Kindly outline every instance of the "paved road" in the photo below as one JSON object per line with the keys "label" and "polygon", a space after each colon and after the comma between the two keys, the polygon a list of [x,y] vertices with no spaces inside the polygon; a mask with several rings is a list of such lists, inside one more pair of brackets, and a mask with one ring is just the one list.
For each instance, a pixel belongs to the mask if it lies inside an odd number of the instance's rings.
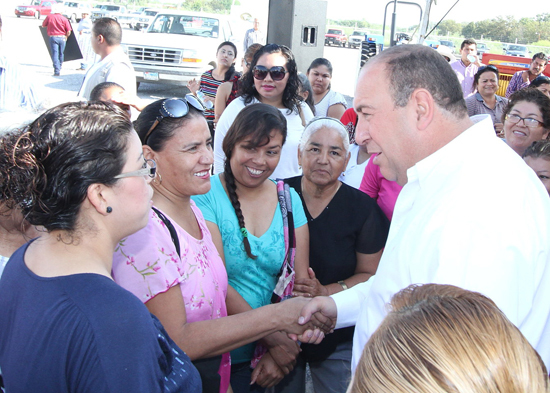
{"label": "paved road", "polygon": [[[52,64],[48,52],[38,28],[43,21],[28,17],[17,18],[13,13],[9,14],[3,13],[3,39],[1,43],[3,49],[27,69],[39,87],[43,89],[50,105],[74,100],[84,77],[84,71],[76,71],[80,66],[80,61],[65,62],[60,77],[54,77]],[[324,55],[333,63],[334,71],[332,85],[334,90],[346,95],[350,104],[356,78],[359,50],[347,48],[324,47]],[[147,83],[141,83],[138,93],[140,98],[150,101],[167,97],[181,97],[189,91],[182,86]]]}

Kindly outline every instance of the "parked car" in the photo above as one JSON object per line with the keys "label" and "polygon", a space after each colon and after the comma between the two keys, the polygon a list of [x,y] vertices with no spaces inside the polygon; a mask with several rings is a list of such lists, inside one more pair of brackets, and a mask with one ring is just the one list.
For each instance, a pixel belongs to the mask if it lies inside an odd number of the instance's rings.
{"label": "parked car", "polygon": [[18,18],[22,16],[30,16],[39,19],[43,16],[48,16],[51,12],[52,6],[58,3],[54,0],[33,0],[30,5],[24,5],[15,7],[15,14]]}
{"label": "parked car", "polygon": [[368,34],[370,34],[366,31],[357,30],[352,33],[353,34],[349,36],[348,43],[348,47],[358,48],[361,46],[361,42],[365,41],[367,33]]}
{"label": "parked car", "polygon": [[122,5],[103,3],[105,4],[100,4],[96,5],[96,7],[92,9],[91,19],[94,21],[99,18],[108,17],[112,18],[118,21],[119,17],[123,15],[127,14],[127,10],[125,6],[120,6]]}
{"label": "parked car", "polygon": [[147,29],[139,33],[128,31],[123,34],[123,47],[130,59],[136,73],[136,79],[138,83],[143,82],[186,84],[191,79],[198,78],[207,70],[215,65],[217,47],[224,41],[235,41],[229,21],[220,15],[190,12],[166,10],[161,10]]}
{"label": "parked car", "polygon": [[452,41],[448,40],[440,40],[440,44],[445,46],[451,49],[451,52],[454,54],[456,52],[456,48],[455,44]]}
{"label": "parked car", "polygon": [[491,50],[490,49],[485,43],[481,42],[477,42],[477,52],[480,58],[480,60],[483,56],[483,54],[487,53]]}
{"label": "parked car", "polygon": [[90,4],[85,2],[71,1],[67,1],[63,3],[63,10],[62,15],[73,22],[79,22],[82,18],[83,13],[91,14],[91,8]]}
{"label": "parked car", "polygon": [[146,9],[134,18],[133,26],[135,30],[138,30],[147,29],[148,27],[154,19],[156,15],[160,12],[160,10],[152,9]]}
{"label": "parked car", "polygon": [[529,57],[529,52],[527,46],[523,45],[520,45],[512,44],[508,46],[506,50],[505,55],[521,57]]}
{"label": "parked car", "polygon": [[348,41],[347,37],[342,29],[329,29],[327,33],[325,35],[325,45],[337,45],[343,47],[345,47]]}

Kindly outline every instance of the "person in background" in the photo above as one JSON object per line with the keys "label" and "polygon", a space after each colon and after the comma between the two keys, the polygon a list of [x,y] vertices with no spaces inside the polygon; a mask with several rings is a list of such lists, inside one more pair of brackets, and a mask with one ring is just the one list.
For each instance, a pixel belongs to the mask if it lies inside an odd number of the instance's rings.
{"label": "person in background", "polygon": [[547,369],[537,353],[525,337],[504,314],[491,299],[479,293],[469,291],[450,285],[427,284],[418,286],[411,285],[392,296],[388,314],[366,344],[348,393],[379,393],[383,392],[402,393],[420,392],[459,393],[549,393],[549,382]]}
{"label": "person in background", "polygon": [[[285,180],[300,196],[308,222],[310,266],[307,277],[295,280],[294,295],[311,297],[327,296],[344,291],[366,281],[375,274],[388,233],[389,222],[373,200],[363,193],[339,181],[338,176],[345,169],[349,156],[349,143],[347,130],[340,121],[332,118],[315,118],[305,128],[299,148],[299,159],[304,175]],[[306,362],[309,366],[315,392],[344,393],[349,382],[349,377],[354,327],[349,327],[330,334],[318,345],[302,344],[297,364],[294,369],[276,388],[276,392],[306,392]]]}
{"label": "person in background", "polygon": [[480,67],[474,78],[474,88],[477,92],[465,100],[468,111],[468,115],[471,116],[482,114],[489,114],[493,122],[494,128],[497,135],[502,135],[503,128],[502,115],[509,100],[496,94],[499,87],[499,71],[494,65],[489,65]]}
{"label": "person in background", "polygon": [[[35,82],[34,78],[26,73],[24,69],[5,53],[2,46],[2,41],[0,41],[0,112],[8,112],[12,113],[18,110],[39,110],[42,105],[42,98],[38,88],[39,84]],[[0,35],[2,38],[2,19],[0,16]]]}
{"label": "person in background", "polygon": [[437,48],[437,52],[443,56],[447,61],[447,62],[451,63],[457,60],[456,59],[456,58],[452,52],[451,48],[448,47],[444,45],[439,45]]}
{"label": "person in background", "polygon": [[523,89],[516,92],[510,96],[509,102],[503,114],[504,130],[504,139],[509,146],[521,157],[525,151],[532,143],[540,140],[547,139],[550,129],[550,99],[537,89]]}
{"label": "person in background", "polygon": [[242,60],[242,65],[243,71],[241,76],[230,81],[222,83],[218,88],[216,95],[214,108],[215,116],[214,122],[216,123],[225,109],[238,95],[241,87],[242,77],[248,70],[255,53],[263,46],[257,43],[251,45],[246,51]]}
{"label": "person in background", "polygon": [[298,163],[297,153],[300,140],[304,127],[313,116],[307,104],[303,102],[298,94],[299,90],[299,82],[296,62],[293,54],[289,48],[282,45],[270,44],[261,48],[255,55],[248,71],[243,77],[242,88],[242,95],[233,101],[226,109],[218,122],[216,130],[217,136],[214,140],[214,175],[224,171],[225,155],[222,145],[225,135],[240,111],[248,105],[261,102],[279,109],[285,117],[287,126],[287,136],[285,144],[282,149],[281,156],[277,167],[271,174],[271,179],[282,179],[296,176],[301,173]]}
{"label": "person in background", "polygon": [[545,140],[532,143],[526,150],[523,155],[524,160],[534,171],[545,187],[550,195],[550,141]]}
{"label": "person in background", "polygon": [[[302,311],[303,321],[308,321],[311,312],[322,312],[326,317],[336,318],[336,328],[356,325],[353,350],[352,367],[353,371],[366,343],[387,314],[386,305],[395,293],[411,284],[432,283],[452,284],[466,289],[482,291],[493,300],[522,332],[539,353],[546,364],[550,364],[550,288],[546,283],[550,281],[550,207],[548,195],[530,168],[523,163],[522,159],[496,137],[489,115],[469,117],[459,84],[447,62],[433,49],[420,45],[400,45],[388,49],[369,60],[360,74],[353,104],[360,117],[355,139],[362,143],[366,138],[369,152],[381,152],[374,160],[385,177],[404,186],[396,203],[389,237],[375,276],[366,282],[328,297],[315,297]],[[474,160],[464,159],[465,151]]]}
{"label": "person in background", "polygon": [[347,106],[345,98],[341,94],[331,90],[331,83],[333,68],[329,60],[324,58],[317,58],[312,62],[307,71],[307,75],[313,90],[313,98],[315,105],[315,112],[316,116],[327,116],[339,120],[345,112]]}
{"label": "person in background", "polygon": [[300,83],[299,94],[302,99],[309,107],[315,116],[315,107],[313,99],[313,91],[310,83],[306,75],[300,72],[298,75]]}
{"label": "person in background", "polygon": [[130,117],[132,117],[131,108],[135,108],[137,111],[141,111],[147,105],[145,101],[141,99],[136,95],[131,95],[125,92],[124,88],[115,82],[103,82],[94,87],[90,95],[89,101],[100,101],[112,103],[127,112]]}
{"label": "person in background", "polygon": [[117,107],[99,102],[65,103],[46,111],[24,130],[10,150],[10,156],[0,161],[9,167],[0,168],[1,173],[11,172],[2,200],[13,200],[29,224],[43,227],[44,231],[39,238],[22,246],[10,258],[0,280],[0,366],[6,391],[14,393],[33,392],[56,393],[81,392],[201,392],[201,382],[197,371],[187,356],[169,337],[160,323],[135,296],[116,284],[111,277],[113,252],[119,241],[147,225],[151,205],[152,189],[149,184],[155,176],[155,163],[144,159],[140,141],[125,113]]}
{"label": "person in background", "polygon": [[91,44],[94,52],[100,56],[99,61],[92,65],[86,74],[83,82],[78,94],[79,98],[89,99],[91,92],[95,86],[103,82],[114,82],[123,87],[125,91],[136,96],[136,83],[135,72],[129,58],[124,52],[121,46],[122,32],[121,26],[115,19],[109,18],[101,18],[94,21],[91,36]]}
{"label": "person in background", "polygon": [[544,75],[540,75],[532,81],[529,86],[529,87],[538,89],[550,98],[550,77]]}
{"label": "person in background", "polygon": [[254,18],[253,23],[253,27],[245,32],[243,43],[243,53],[253,44],[258,43],[262,45],[266,45],[266,38],[264,33],[260,29],[260,23],[258,18]]}
{"label": "person in background", "polygon": [[542,74],[546,67],[548,63],[548,57],[542,52],[534,54],[528,70],[520,71],[516,72],[512,77],[506,90],[506,98],[510,97],[513,93],[521,89],[526,87],[540,75]]}
{"label": "person in background", "polygon": [[92,47],[91,40],[91,36],[93,24],[89,16],[88,12],[82,12],[82,18],[78,24],[77,29],[78,34],[77,38],[78,42],[83,58],[81,61],[81,67],[77,70],[87,70],[90,63],[94,63],[95,57],[96,55]]}
{"label": "person in background", "polygon": [[187,88],[196,96],[200,98],[203,103],[207,108],[205,114],[213,139],[214,137],[214,124],[215,118],[214,105],[218,87],[225,82],[232,82],[239,79],[240,74],[236,73],[234,63],[237,56],[237,49],[234,43],[226,41],[220,44],[217,49],[216,56],[217,63],[216,67],[203,73],[198,83],[195,79],[188,82]]}
{"label": "person in background", "polygon": [[[305,214],[299,197],[293,189],[269,179],[279,162],[287,134],[286,119],[283,112],[273,105],[256,103],[244,107],[236,117],[223,140],[223,149],[227,158],[224,172],[211,177],[211,190],[203,195],[195,195],[193,199],[202,212],[218,251],[224,256],[230,287],[238,292],[243,298],[228,296],[227,308],[230,315],[258,308],[271,302],[277,286],[277,298],[292,294],[281,291],[287,286],[278,284],[278,273],[287,271],[287,267],[294,266],[295,279],[308,278],[309,255],[309,234]],[[299,348],[296,343],[286,337],[269,336],[259,343],[268,350],[256,364],[262,350],[251,343],[231,352],[232,364],[232,387],[235,393],[264,391],[263,387],[272,387],[292,370]],[[287,215],[288,210],[292,212],[292,217]],[[276,64],[270,64],[272,70]]]}
{"label": "person in background", "polygon": [[42,26],[47,28],[47,33],[49,37],[49,41],[53,63],[54,72],[54,76],[59,76],[64,59],[64,53],[66,42],[72,31],[72,27],[68,19],[61,15],[61,4],[53,4],[51,13],[43,21]]}
{"label": "person in background", "polygon": [[355,141],[355,130],[357,125],[358,117],[354,108],[349,108],[344,113],[341,119],[348,133],[350,148],[350,158],[344,172],[340,175],[339,180],[355,188],[359,189],[365,170],[368,160],[371,155],[367,150],[366,144],[358,145]]}
{"label": "person in background", "polygon": [[473,85],[475,75],[482,64],[481,63],[477,54],[477,43],[472,39],[467,39],[462,42],[460,52],[461,58],[451,63],[450,64],[458,78],[462,88],[464,98],[468,98],[476,92]]}

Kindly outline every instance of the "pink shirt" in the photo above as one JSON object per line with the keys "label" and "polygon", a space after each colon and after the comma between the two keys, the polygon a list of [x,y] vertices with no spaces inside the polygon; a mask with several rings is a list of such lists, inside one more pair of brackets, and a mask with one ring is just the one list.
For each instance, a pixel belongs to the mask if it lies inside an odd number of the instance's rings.
{"label": "pink shirt", "polygon": [[472,95],[476,92],[473,88],[475,74],[476,74],[478,70],[478,66],[473,63],[466,67],[460,58],[450,64],[451,67],[455,72],[458,78],[462,88],[464,98],[467,98]]}
{"label": "pink shirt", "polygon": [[376,200],[379,206],[391,222],[396,200],[402,188],[397,182],[386,180],[382,175],[379,166],[373,163],[373,159],[378,154],[374,154],[369,158],[359,189],[367,194],[372,198]]}
{"label": "pink shirt", "polygon": [[[177,254],[175,246],[165,225],[152,209],[147,226],[136,233],[121,241],[115,250],[112,274],[117,283],[135,295],[144,303],[174,286],[179,285],[185,305],[187,322],[193,322],[220,318],[227,316],[226,301],[228,281],[226,270],[209,232],[202,213],[192,200],[191,206],[201,230],[203,239],[198,240],[191,236],[173,220],[161,211],[171,222],[176,230],[179,240],[181,257]],[[229,384],[230,370],[229,352],[223,356],[219,373],[221,377],[220,392],[226,392]]]}

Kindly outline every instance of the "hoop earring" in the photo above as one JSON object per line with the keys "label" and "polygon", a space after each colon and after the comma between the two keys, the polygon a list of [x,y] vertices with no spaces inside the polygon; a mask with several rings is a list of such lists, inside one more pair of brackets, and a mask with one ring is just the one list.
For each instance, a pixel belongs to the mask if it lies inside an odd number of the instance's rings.
{"label": "hoop earring", "polygon": [[162,182],[162,177],[161,175],[157,170],[155,178],[153,179],[153,183],[157,185],[160,185]]}

